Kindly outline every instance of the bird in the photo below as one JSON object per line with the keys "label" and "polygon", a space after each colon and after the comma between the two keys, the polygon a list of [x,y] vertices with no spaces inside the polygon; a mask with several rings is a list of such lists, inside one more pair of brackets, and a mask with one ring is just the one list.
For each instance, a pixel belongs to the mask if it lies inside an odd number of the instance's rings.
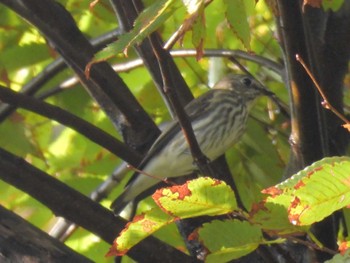
{"label": "bird", "polygon": [[[251,76],[243,74],[229,74],[217,82],[212,89],[192,101],[184,108],[191,123],[196,138],[202,152],[211,162],[222,155],[238,141],[244,133],[249,112],[257,98],[263,95],[270,96],[273,94]],[[156,140],[142,161],[138,168],[139,171],[135,172],[121,194],[112,202],[111,207],[115,215],[120,214],[126,206],[149,189],[167,178],[184,176],[192,173],[196,168],[187,142],[177,120],[176,119],[167,126]]]}

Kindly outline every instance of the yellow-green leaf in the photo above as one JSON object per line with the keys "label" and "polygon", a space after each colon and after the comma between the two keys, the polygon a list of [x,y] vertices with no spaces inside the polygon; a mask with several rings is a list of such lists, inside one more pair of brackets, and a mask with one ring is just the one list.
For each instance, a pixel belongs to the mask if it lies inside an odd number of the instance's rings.
{"label": "yellow-green leaf", "polygon": [[229,213],[237,209],[237,205],[234,193],[230,187],[225,182],[206,177],[202,177],[197,179],[189,181],[182,185],[165,188],[156,191],[156,193],[152,196],[156,203],[167,213],[180,218],[186,218],[207,215],[214,216]]}
{"label": "yellow-green leaf", "polygon": [[102,60],[118,54],[122,52],[126,54],[128,49],[134,44],[138,44],[144,40],[147,36],[159,28],[173,13],[180,6],[178,0],[160,0],[155,2],[143,11],[136,20],[133,29],[129,32],[123,35],[115,42],[109,45],[95,55],[95,60]]}
{"label": "yellow-green leaf", "polygon": [[289,220],[296,225],[310,225],[321,220],[336,211],[350,204],[350,157],[332,157],[325,158],[307,167],[289,179],[282,183],[263,191],[271,196],[266,200],[287,207]]}
{"label": "yellow-green leaf", "polygon": [[174,222],[175,218],[166,214],[158,208],[154,208],[141,215],[135,217],[132,222],[128,223],[124,230],[120,234],[115,240],[112,246],[106,256],[120,256],[124,255],[135,245],[145,238],[151,235],[156,231],[162,227],[170,223]]}

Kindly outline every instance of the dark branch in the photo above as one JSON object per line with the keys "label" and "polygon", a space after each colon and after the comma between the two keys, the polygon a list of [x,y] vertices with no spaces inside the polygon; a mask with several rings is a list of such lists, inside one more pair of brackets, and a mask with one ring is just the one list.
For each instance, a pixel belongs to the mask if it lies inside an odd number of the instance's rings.
{"label": "dark branch", "polygon": [[[116,236],[120,233],[124,227],[126,222],[123,220],[114,216],[111,211],[94,202],[87,197],[76,191],[49,175],[31,165],[22,159],[0,148],[0,179],[27,193],[53,211],[55,215],[64,217],[95,234],[107,242],[111,244]],[[140,243],[131,250],[128,255],[137,261],[146,262],[190,262],[189,257],[179,251],[168,246],[152,237],[150,237]],[[158,253],[158,250],[150,250],[150,247],[156,247],[165,253]]]}
{"label": "dark branch", "polygon": [[[32,79],[26,84],[23,86],[20,92],[29,95],[33,95],[37,93],[45,84],[67,67],[62,57],[59,57],[40,72],[37,76]],[[120,34],[118,30],[113,30],[102,35],[96,38],[91,40],[91,43],[97,51],[105,45],[117,39],[117,36]],[[10,105],[0,105],[0,122],[4,121],[16,108]],[[76,77],[77,84],[79,81]]]}
{"label": "dark branch", "polygon": [[85,75],[85,67],[92,59],[95,51],[93,47],[77,27],[73,18],[59,3],[51,0],[30,0],[26,1],[14,0],[2,0],[3,3],[38,28],[44,36],[48,39],[50,44],[59,52],[65,61],[75,72],[91,96],[95,99],[123,136],[126,143],[137,149],[143,150],[149,146],[147,142],[155,139],[159,134],[159,130],[134,97],[123,81],[106,62],[95,64],[91,67],[90,76],[88,80]]}
{"label": "dark branch", "polygon": [[[157,33],[152,33],[149,37],[144,40],[141,44],[136,46],[135,48],[137,52],[142,59],[146,67],[150,73],[160,93],[163,97],[163,100],[167,103],[166,95],[164,93],[162,75],[160,71],[154,49],[158,50],[163,48],[163,43],[160,37]],[[128,1],[130,0],[112,0],[111,2],[117,12],[118,18],[124,29],[128,31],[132,29],[134,22],[136,18],[143,8],[142,2],[138,0]],[[175,91],[182,105],[184,106],[190,102],[194,98],[190,91],[179,70],[168,52],[164,52],[163,55],[167,61],[172,75],[171,83],[173,87],[177,87]],[[173,114],[174,110],[171,105],[167,104],[171,114]]]}
{"label": "dark branch", "polygon": [[15,92],[10,89],[0,86],[0,100],[6,103],[29,110],[53,120],[55,120],[62,124],[75,130],[87,138],[103,147],[119,157],[133,165],[137,165],[141,159],[137,152],[133,151],[132,149],[121,142],[117,139],[95,126],[72,114],[58,107],[38,100],[29,96]]}
{"label": "dark branch", "polygon": [[82,255],[78,254],[57,240],[51,237],[46,233],[35,227],[20,217],[0,206],[0,245],[1,249],[0,260],[2,262],[30,262],[51,262],[66,262],[71,263],[75,262],[80,263],[92,263],[92,261]]}

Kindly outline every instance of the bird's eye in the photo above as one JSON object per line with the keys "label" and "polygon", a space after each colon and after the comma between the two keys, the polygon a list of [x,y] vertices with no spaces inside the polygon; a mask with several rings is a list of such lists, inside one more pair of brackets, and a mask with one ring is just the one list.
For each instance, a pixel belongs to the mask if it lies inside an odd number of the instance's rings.
{"label": "bird's eye", "polygon": [[243,78],[243,80],[242,81],[245,86],[250,86],[252,82],[253,81],[249,78]]}

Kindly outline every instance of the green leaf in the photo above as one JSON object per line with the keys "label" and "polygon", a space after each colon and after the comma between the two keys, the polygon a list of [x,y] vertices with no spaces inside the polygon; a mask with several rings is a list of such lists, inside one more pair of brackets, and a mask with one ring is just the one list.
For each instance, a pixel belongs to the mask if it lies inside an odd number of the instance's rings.
{"label": "green leaf", "polygon": [[200,14],[197,15],[192,25],[192,43],[195,47],[197,51],[197,60],[198,60],[202,57],[203,53],[203,48],[204,40],[206,35],[206,31],[204,13],[204,8],[202,8],[202,10]]}
{"label": "green leaf", "polygon": [[245,3],[245,0],[224,0],[224,1],[226,5],[226,17],[230,27],[234,33],[241,41],[245,47],[246,49],[250,50],[250,29],[249,24],[247,19],[247,15]]}
{"label": "green leaf", "polygon": [[122,52],[126,54],[128,49],[131,45],[138,44],[141,42],[150,34],[162,26],[165,21],[173,14],[176,9],[180,7],[178,0],[161,0],[155,2],[150,6],[143,11],[136,20],[133,28],[130,32],[120,36],[119,40],[111,44],[99,52],[95,56],[95,60],[102,60],[118,54]]}
{"label": "green leaf", "polygon": [[155,208],[148,211],[144,214],[134,217],[133,221],[127,224],[125,228],[115,240],[112,246],[106,256],[120,256],[124,255],[135,245],[145,238],[151,235],[156,231],[162,227],[175,221],[175,218],[166,214],[159,208]]}
{"label": "green leaf", "polygon": [[25,157],[29,153],[35,153],[35,148],[34,146],[26,135],[26,128],[24,124],[25,116],[16,112],[10,119],[1,124],[0,131],[0,146],[20,156]]}
{"label": "green leaf", "polygon": [[336,211],[350,204],[350,157],[332,157],[325,158],[307,167],[289,179],[282,183],[264,190],[263,192],[271,195],[266,201],[284,205],[288,210],[289,221],[296,225],[310,225],[321,220]]}
{"label": "green leaf", "polygon": [[335,12],[339,10],[343,4],[344,2],[344,0],[328,0],[326,1],[322,1],[322,6],[325,11],[329,10],[329,9]]}
{"label": "green leaf", "polygon": [[50,58],[49,53],[49,49],[46,44],[32,43],[31,44],[27,44],[20,46],[14,46],[2,52],[0,60],[0,64],[7,68],[6,69],[10,71],[32,66],[37,63],[44,61]]}
{"label": "green leaf", "polygon": [[200,239],[204,245],[210,252],[206,259],[206,262],[227,262],[233,259],[239,258],[255,250],[263,241],[262,233],[260,228],[245,221],[243,222],[236,220],[231,220],[223,221],[215,220],[210,223],[205,223],[201,229],[198,232]]}
{"label": "green leaf", "polygon": [[230,187],[225,182],[206,177],[202,177],[197,179],[189,181],[182,185],[165,188],[157,190],[152,196],[154,200],[163,211],[174,216],[181,218],[197,217],[198,216],[207,215],[212,216],[226,214],[231,212],[237,209],[237,205],[234,193]]}
{"label": "green leaf", "polygon": [[346,263],[350,262],[350,251],[348,250],[343,254],[337,254],[331,259],[324,262],[325,263]]}

